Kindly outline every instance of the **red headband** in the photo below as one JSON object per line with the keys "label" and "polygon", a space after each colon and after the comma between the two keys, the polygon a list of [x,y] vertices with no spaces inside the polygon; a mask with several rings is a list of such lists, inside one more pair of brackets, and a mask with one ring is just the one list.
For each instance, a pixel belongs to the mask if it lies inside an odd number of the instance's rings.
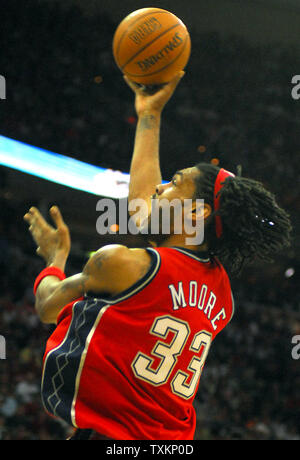
{"label": "red headband", "polygon": [[[224,184],[225,179],[228,177],[234,177],[236,176],[232,173],[222,168],[219,172],[216,179],[214,189],[214,210],[217,214],[217,212],[219,209],[220,193],[219,193],[222,188]],[[215,225],[217,238],[220,238],[222,234],[222,223],[220,215],[216,214],[215,216]]]}

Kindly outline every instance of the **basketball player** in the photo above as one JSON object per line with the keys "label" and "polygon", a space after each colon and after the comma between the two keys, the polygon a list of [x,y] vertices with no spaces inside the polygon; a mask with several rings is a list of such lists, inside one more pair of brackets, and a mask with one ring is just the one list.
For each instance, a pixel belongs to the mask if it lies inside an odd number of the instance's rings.
{"label": "basketball player", "polygon": [[[24,217],[38,247],[37,253],[44,258],[47,266],[35,280],[36,310],[42,322],[57,324],[46,345],[42,379],[42,399],[46,412],[64,420],[78,430],[72,439],[159,440],[192,440],[195,432],[196,418],[193,402],[207,355],[212,342],[230,321],[234,312],[234,306],[229,277],[239,272],[244,264],[257,256],[266,259],[289,243],[291,229],[288,216],[275,202],[274,196],[253,180],[235,176],[229,172],[209,164],[201,164],[176,172],[169,183],[162,184],[159,162],[159,140],[161,112],[184,74],[180,73],[171,82],[152,94],[130,81],[125,80],[135,93],[135,107],[138,118],[133,156],[131,166],[129,199],[141,198],[150,202],[150,196],[159,200],[192,199],[192,206],[181,211],[193,221],[202,218],[205,223],[205,239],[200,245],[188,245],[184,228],[181,234],[170,233],[147,236],[152,243],[143,249],[130,249],[121,245],[109,245],[98,250],[87,262],[82,272],[66,279],[65,268],[71,245],[69,231],[58,208],[54,206],[49,210],[55,226],[49,225],[36,208],[31,208]],[[137,225],[143,226],[144,222],[151,220],[151,209]],[[193,203],[198,198],[204,199],[204,204],[198,210]]]}

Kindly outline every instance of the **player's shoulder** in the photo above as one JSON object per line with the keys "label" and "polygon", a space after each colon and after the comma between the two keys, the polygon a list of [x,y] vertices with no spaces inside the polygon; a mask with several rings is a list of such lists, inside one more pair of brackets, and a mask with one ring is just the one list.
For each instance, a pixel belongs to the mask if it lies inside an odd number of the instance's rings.
{"label": "player's shoulder", "polygon": [[147,250],[142,248],[130,248],[124,245],[118,244],[110,244],[102,247],[94,253],[90,259],[90,263],[94,265],[99,268],[103,267],[104,264],[106,268],[113,268],[122,267],[126,266],[128,270],[130,269],[139,268],[144,265],[145,266],[150,265],[151,261],[151,256]]}
{"label": "player's shoulder", "polygon": [[85,267],[84,271],[92,280],[96,281],[95,287],[90,289],[96,292],[103,288],[109,293],[116,294],[125,290],[139,281],[142,277],[146,275],[151,265],[151,258],[146,249],[138,248],[129,248],[122,245],[115,244],[102,247],[92,255]]}

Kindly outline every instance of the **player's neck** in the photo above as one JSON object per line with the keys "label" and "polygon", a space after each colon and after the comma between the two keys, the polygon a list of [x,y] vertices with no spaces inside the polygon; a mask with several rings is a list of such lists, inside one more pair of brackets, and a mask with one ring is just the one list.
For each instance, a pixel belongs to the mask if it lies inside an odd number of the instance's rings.
{"label": "player's neck", "polygon": [[152,245],[158,247],[174,247],[174,246],[192,250],[197,251],[207,251],[208,247],[207,243],[204,242],[200,245],[187,244],[187,240],[192,238],[185,235],[171,235],[169,238],[156,244],[151,242]]}

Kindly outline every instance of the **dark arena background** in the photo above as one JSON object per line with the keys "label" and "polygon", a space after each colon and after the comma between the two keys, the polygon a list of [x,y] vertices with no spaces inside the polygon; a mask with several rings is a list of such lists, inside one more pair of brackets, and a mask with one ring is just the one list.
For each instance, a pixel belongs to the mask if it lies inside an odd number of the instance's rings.
{"label": "dark arena background", "polygon": [[300,440],[300,352],[296,345],[300,340],[300,314],[299,277],[300,271],[299,218],[300,88],[298,94],[294,77],[300,74],[300,5],[298,0],[217,0],[210,2],[200,0],[148,2],[137,0],[27,1],[9,0],[1,5],[1,39],[0,72],[3,84],[0,102],[0,281],[0,333],[5,339],[5,353],[0,361],[0,440],[45,440],[66,439],[71,428],[45,414],[40,397],[41,368],[45,342],[53,328],[40,323],[34,311],[33,281],[44,265],[37,256],[23,216],[30,205],[38,206],[46,215],[51,204],[58,204],[71,230],[72,248],[67,270],[68,275],[80,272],[89,254],[105,244],[115,242],[134,246],[140,243],[135,237],[115,234],[99,235],[96,231],[96,204],[102,194],[76,188],[77,182],[66,187],[69,171],[67,162],[60,181],[46,180],[41,165],[35,172],[22,170],[21,157],[13,164],[14,153],[23,155],[24,164],[39,150],[6,145],[11,139],[108,170],[106,180],[118,188],[129,172],[136,122],[133,94],[125,83],[112,55],[112,38],[117,25],[127,14],[141,7],[155,6],[169,10],[182,19],[190,31],[192,50],[185,77],[163,113],[161,140],[161,162],[163,178],[167,180],[176,170],[203,161],[212,162],[233,171],[241,164],[243,176],[259,180],[276,195],[278,203],[289,212],[294,228],[293,245],[268,264],[255,262],[233,284],[235,299],[235,315],[229,326],[215,341],[208,356],[195,401],[198,421],[195,440]]}

